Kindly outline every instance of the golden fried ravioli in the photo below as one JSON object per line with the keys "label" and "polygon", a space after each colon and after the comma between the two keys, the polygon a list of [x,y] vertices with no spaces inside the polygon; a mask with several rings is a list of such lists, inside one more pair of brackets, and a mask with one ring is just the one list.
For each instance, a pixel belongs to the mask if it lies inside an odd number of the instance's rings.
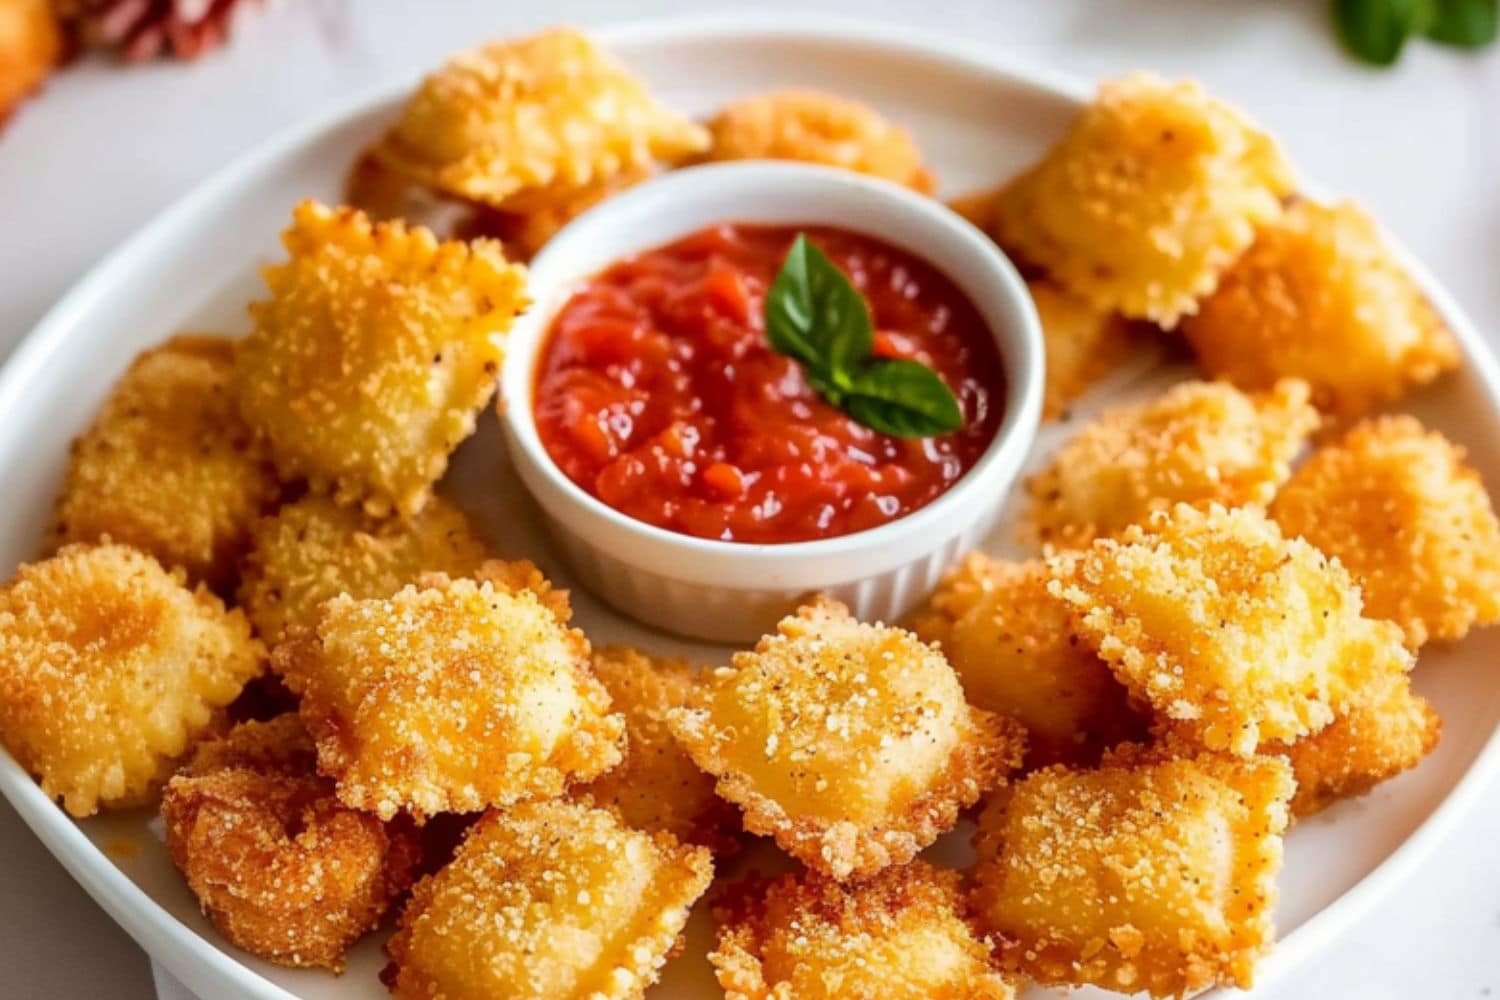
{"label": "golden fried ravioli", "polygon": [[53,527],[56,543],[95,542],[105,538],[143,550],[169,567],[182,566],[191,578],[221,589],[233,584],[255,520],[274,505],[281,490],[268,456],[239,415],[232,384],[233,364],[232,341],[218,337],[180,336],[139,355],[115,386],[87,431],[75,441]]}
{"label": "golden fried ravioli", "polygon": [[331,782],[314,772],[315,750],[299,719],[292,713],[267,722],[243,722],[221,739],[202,745],[188,766],[165,786],[161,808],[168,850],[215,927],[235,945],[277,964],[342,969],[348,948],[376,926],[394,899],[410,886],[419,851],[414,827],[385,825],[376,817],[343,807],[334,796]]}
{"label": "golden fried ravioli", "polygon": [[1293,743],[1269,743],[1263,748],[1265,753],[1285,755],[1291,763],[1298,788],[1290,806],[1294,816],[1302,817],[1321,810],[1339,799],[1363,795],[1378,784],[1412,768],[1437,747],[1443,723],[1431,703],[1411,691],[1408,674],[1395,669],[1371,681],[1352,705],[1337,715],[1330,725]]}
{"label": "golden fried ravioli", "polygon": [[916,860],[884,870],[868,880],[847,885],[806,870],[767,881],[753,878],[737,885],[714,913],[718,921],[718,947],[709,956],[727,1000],[1012,1000],[1015,994],[1010,984],[990,966],[990,949],[968,923],[959,874]]}
{"label": "golden fried ravioli", "polygon": [[1081,112],[1064,138],[1036,165],[1012,182],[995,205],[993,234],[1001,243],[1101,310],[1154,321],[1169,329],[1196,308],[1196,301],[1214,290],[1222,273],[1253,240],[1256,225],[1278,217],[1281,198],[1293,190],[1293,173],[1272,139],[1232,109],[1212,99],[1192,81],[1168,82],[1150,74],[1138,73],[1102,85],[1096,99]]}
{"label": "golden fried ravioli", "polygon": [[674,735],[701,768],[717,777],[719,794],[742,808],[746,830],[772,836],[782,848],[814,869],[837,878],[861,877],[909,860],[955,822],[959,810],[971,804],[1019,762],[1025,743],[1018,724],[968,706],[957,676],[939,652],[901,629],[859,623],[838,603],[821,599],[780,622],[777,632],[702,679],[687,708],[668,715]]}
{"label": "golden fried ravioli", "polygon": [[1208,748],[1250,755],[1261,741],[1297,739],[1328,725],[1368,678],[1410,665],[1397,625],[1365,617],[1357,587],[1343,567],[1301,539],[1287,539],[1259,509],[1180,506],[1155,516],[1149,528],[1128,528],[1120,540],[1101,540],[1081,553],[1049,558],[1055,592],[1074,610],[1074,624],[1134,695],[1172,723],[1172,728]]}
{"label": "golden fried ravioli", "polygon": [[1339,559],[1361,587],[1367,614],[1401,624],[1413,650],[1430,640],[1459,640],[1474,626],[1500,623],[1500,524],[1478,473],[1465,460],[1464,450],[1406,415],[1370,420],[1354,428],[1338,443],[1319,449],[1294,475],[1278,495],[1270,511],[1287,536],[1301,536],[1328,555]]}
{"label": "golden fried ravioli", "polygon": [[1117,314],[1097,308],[1044,279],[1034,279],[1027,286],[1040,318],[1046,359],[1046,377],[1042,419],[1053,420],[1062,416],[1069,406],[1097,382],[1126,360],[1138,341],[1130,323]]}
{"label": "golden fried ravioli", "polygon": [[49,559],[24,566],[0,592],[0,738],[20,764],[39,779],[43,791],[76,816],[88,816],[103,808],[140,804],[177,759],[262,668],[263,652],[240,611],[227,611],[221,601],[201,586],[192,591],[151,557],[122,545],[68,545]]}
{"label": "golden fried ravioli", "polygon": [[528,797],[561,795],[570,782],[590,780],[620,762],[623,724],[619,716],[608,714],[609,696],[588,671],[588,641],[533,589],[435,574],[386,598],[334,597],[322,605],[313,627],[294,631],[274,652],[273,664],[301,699],[300,712],[318,746],[319,770],[335,779],[341,802],[388,818],[403,809],[420,816],[509,804]]}
{"label": "golden fried ravioli", "polygon": [[312,495],[287,505],[255,526],[252,548],[244,566],[239,600],[260,635],[272,641],[288,627],[312,625],[320,602],[344,593],[355,598],[386,597],[430,571],[456,576],[470,576],[486,559],[486,546],[459,509],[440,497],[432,497],[419,513],[407,518],[374,518],[357,508],[339,506],[328,497]]}
{"label": "golden fried ravioli", "polygon": [[595,804],[615,810],[632,829],[668,832],[684,843],[698,844],[717,851],[732,851],[737,845],[738,811],[714,793],[714,779],[699,769],[671,735],[667,720],[668,711],[685,706],[695,683],[695,669],[684,661],[650,656],[624,646],[595,650],[592,661],[593,673],[610,694],[612,710],[623,714],[626,734],[625,762],[579,789]]}
{"label": "golden fried ravioli", "polygon": [[40,87],[64,53],[64,41],[57,16],[49,0],[7,0],[0,8],[0,127],[23,99]]}
{"label": "golden fried ravioli", "polygon": [[1316,405],[1343,418],[1357,417],[1460,364],[1461,353],[1450,331],[1383,239],[1374,221],[1350,202],[1327,206],[1300,199],[1279,219],[1266,220],[1249,250],[1226,272],[1216,292],[1201,303],[1198,314],[1183,324],[1183,332],[1205,371],[1248,388],[1263,388],[1288,375],[1309,382]]}
{"label": "golden fried ravioli", "polygon": [[278,470],[286,478],[306,478],[317,492],[332,492],[340,503],[362,502],[371,514],[416,513],[445,469],[450,453],[474,431],[477,414],[494,392],[506,331],[524,304],[524,269],[507,262],[495,241],[439,242],[430,231],[396,222],[372,224],[361,212],[307,202],[298,206],[283,240],[290,259],[264,270],[270,298],[250,305],[254,331],[237,346],[236,380],[243,416],[268,442]]}
{"label": "golden fried ravioli", "polygon": [[1002,967],[1044,985],[1094,985],[1124,993],[1177,997],[1217,985],[1251,987],[1255,962],[1269,951],[1274,941],[1272,910],[1293,781],[1286,761],[1272,757],[1239,760],[1206,753],[1182,757],[1123,753],[1092,772],[1055,767],[1036,772],[1000,793],[981,817],[976,842],[975,907],[981,927],[994,936]]}
{"label": "golden fried ravioli", "polygon": [[683,846],[668,834],[631,830],[609,811],[558,800],[526,803],[486,814],[470,832],[451,863],[417,885],[387,949],[392,961],[386,980],[399,1000],[582,1000],[639,1000],[677,944],[691,907],[712,879],[712,861],[706,848]]}
{"label": "golden fried ravioli", "polygon": [[918,614],[915,629],[920,639],[937,644],[959,676],[967,699],[976,708],[1013,718],[1028,730],[1026,765],[1096,761],[1103,750],[1125,739],[1145,735],[1145,719],[1129,706],[1126,689],[1116,680],[1103,660],[1073,632],[1066,605],[1048,592],[1047,570],[1040,560],[1017,563],[993,559],[975,551],[965,558],[947,577]]}
{"label": "golden fried ravioli", "polygon": [[812,90],[780,90],[738,100],[721,109],[708,123],[711,143],[706,157],[711,160],[767,159],[800,161],[852,170],[930,193],[935,189],[935,181],[911,135],[864,103]]}
{"label": "golden fried ravioli", "polygon": [[1213,501],[1228,506],[1269,503],[1279,485],[1291,475],[1291,462],[1318,424],[1318,415],[1308,401],[1307,385],[1296,380],[1284,380],[1265,393],[1247,394],[1224,382],[1184,382],[1145,402],[1116,407],[1082,429],[1056,452],[1048,466],[1028,482],[1034,527],[1043,541],[1062,546],[1080,546],[1099,536],[1109,536],[1181,501],[1199,505]]}
{"label": "golden fried ravioli", "polygon": [[578,31],[562,27],[524,38],[497,42],[456,55],[426,80],[405,107],[398,122],[375,148],[374,154],[384,165],[440,190],[504,209],[518,208],[518,200],[547,199],[660,163],[673,163],[700,152],[708,145],[705,130],[658,103],[625,68]]}

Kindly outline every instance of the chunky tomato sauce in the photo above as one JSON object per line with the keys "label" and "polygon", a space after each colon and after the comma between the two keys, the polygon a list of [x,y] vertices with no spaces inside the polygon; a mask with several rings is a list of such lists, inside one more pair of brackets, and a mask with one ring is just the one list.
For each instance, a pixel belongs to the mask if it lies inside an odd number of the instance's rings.
{"label": "chunky tomato sauce", "polygon": [[[996,434],[1003,410],[1003,375],[998,348],[977,309],[947,277],[925,262],[877,240],[840,230],[723,224],[619,262],[582,285],[557,315],[538,362],[535,413],[541,441],[564,474],[605,503],[638,520],[693,536],[753,543],[793,542],[844,535],[895,520],[940,496],[976,462]],[[825,401],[809,385],[798,362],[772,350],[764,332],[763,299],[798,231],[802,231],[847,274],[869,302],[878,356],[915,359],[935,369],[954,392],[965,414],[965,427],[942,437],[904,440],[870,430]]]}

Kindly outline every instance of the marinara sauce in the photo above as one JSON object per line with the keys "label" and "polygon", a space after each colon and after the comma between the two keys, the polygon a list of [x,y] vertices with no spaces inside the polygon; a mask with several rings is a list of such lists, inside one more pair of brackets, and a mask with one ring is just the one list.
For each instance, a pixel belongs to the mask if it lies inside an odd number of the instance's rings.
{"label": "marinara sauce", "polygon": [[[619,262],[581,285],[555,319],[538,361],[535,412],[540,438],[554,462],[576,483],[608,505],[638,520],[696,537],[753,543],[795,542],[843,535],[891,522],[929,503],[956,482],[981,456],[997,432],[1003,409],[1003,371],[997,345],[977,309],[951,280],[926,262],[872,238],[837,229],[721,224]],[[875,327],[876,356],[915,359],[937,370],[959,401],[966,420],[962,429],[939,438],[901,439],[873,431],[827,402],[809,385],[798,362],[773,350],[763,330],[764,298],[799,231],[825,252],[864,294]]]}

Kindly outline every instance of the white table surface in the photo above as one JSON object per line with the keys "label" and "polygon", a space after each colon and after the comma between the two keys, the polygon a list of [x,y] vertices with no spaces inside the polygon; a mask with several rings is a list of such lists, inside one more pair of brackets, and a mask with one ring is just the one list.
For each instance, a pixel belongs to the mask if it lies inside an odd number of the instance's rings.
{"label": "white table surface", "polygon": [[[890,0],[756,0],[756,11],[780,7],[900,21],[923,17],[922,27],[992,42],[996,50],[1095,78],[1141,67],[1197,76],[1270,126],[1308,173],[1363,201],[1429,263],[1495,343],[1500,343],[1500,49],[1476,58],[1421,44],[1392,72],[1370,72],[1342,58],[1327,28],[1324,0],[955,0],[917,5]],[[0,134],[0,353],[8,352],[55,299],[105,252],[200,179],[265,138],[381,81],[431,65],[451,49],[493,35],[566,19],[586,25],[621,18],[743,8],[723,2],[569,0],[285,0],[250,21],[229,49],[192,65],[164,64],[126,70],[92,62],[63,73]],[[1435,856],[1342,940],[1268,996],[1454,999],[1500,996],[1500,786],[1495,788]],[[5,804],[0,807],[0,997],[147,1000],[153,996],[146,957],[84,895]]]}

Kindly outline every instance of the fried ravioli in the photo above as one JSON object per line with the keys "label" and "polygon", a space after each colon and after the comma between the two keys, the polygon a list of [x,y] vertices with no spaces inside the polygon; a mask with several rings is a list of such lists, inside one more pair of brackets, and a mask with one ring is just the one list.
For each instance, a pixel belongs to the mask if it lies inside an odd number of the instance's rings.
{"label": "fried ravioli", "polygon": [[884,179],[930,194],[935,188],[935,180],[910,134],[863,103],[825,93],[808,90],[780,90],[741,99],[722,108],[707,124],[711,138],[707,159],[717,161],[760,159],[799,161],[841,168]]}
{"label": "fried ravioli", "polygon": [[1169,329],[1195,309],[1198,298],[1213,292],[1222,273],[1253,240],[1256,226],[1280,215],[1280,199],[1293,190],[1293,173],[1272,139],[1232,109],[1208,96],[1196,82],[1168,82],[1151,74],[1139,73],[1106,84],[1042,161],[1009,184],[995,206],[993,234],[1001,244],[1047,272],[1058,284],[1103,311],[1153,321]]}
{"label": "fried ravioli", "polygon": [[968,701],[979,709],[1013,718],[1028,729],[1026,765],[1033,767],[1058,762],[1093,763],[1108,746],[1145,733],[1145,719],[1128,704],[1127,692],[1096,653],[1073,632],[1065,603],[1047,592],[1047,570],[1040,560],[1017,563],[997,560],[975,552],[948,575],[916,619],[915,631],[925,641],[938,644],[958,675]]}
{"label": "fried ravioli", "polygon": [[481,579],[451,579],[437,573],[386,598],[335,597],[321,605],[314,627],[295,631],[274,650],[273,665],[301,697],[300,712],[318,746],[319,770],[335,779],[342,803],[389,818],[402,809],[420,817],[442,812],[467,812],[532,797],[561,795],[570,783],[591,780],[621,761],[622,718],[608,714],[609,696],[588,671],[588,641],[534,590]]}
{"label": "fried ravioli", "polygon": [[1216,292],[1202,302],[1196,316],[1183,324],[1183,333],[1205,371],[1250,389],[1264,388],[1284,377],[1298,377],[1311,385],[1315,405],[1342,418],[1356,418],[1459,365],[1462,355],[1451,332],[1385,242],[1372,219],[1350,202],[1328,206],[1300,199],[1279,219],[1266,219],[1250,249],[1227,271]]}
{"label": "fried ravioli", "polygon": [[1472,626],[1500,623],[1500,524],[1478,473],[1466,462],[1464,450],[1406,415],[1374,419],[1356,426],[1339,442],[1320,449],[1294,475],[1277,496],[1270,513],[1288,536],[1301,536],[1328,555],[1339,559],[1360,585],[1368,615],[1396,622],[1404,629],[1408,645],[1414,650],[1430,640],[1451,641],[1464,637]]}
{"label": "fried ravioli", "polygon": [[675,947],[691,907],[712,879],[712,861],[706,848],[682,846],[667,833],[650,834],[626,828],[612,812],[563,801],[522,803],[508,810],[488,812],[470,832],[451,863],[417,885],[387,949],[392,961],[386,980],[400,1000],[466,1000],[501,996],[515,1000],[640,1000]]}
{"label": "fried ravioli", "polygon": [[361,503],[371,515],[419,512],[447,465],[449,454],[474,431],[478,412],[493,395],[505,337],[513,318],[524,306],[524,269],[507,262],[495,241],[439,242],[430,231],[393,222],[372,224],[361,212],[306,202],[299,205],[283,240],[290,259],[264,270],[270,298],[250,305],[255,330],[236,348],[236,382],[243,417],[268,443],[278,470],[285,479],[306,478],[316,492],[331,492],[340,503]]}
{"label": "fried ravioli", "polygon": [[399,121],[374,149],[375,157],[388,167],[439,190],[508,210],[598,184],[628,172],[650,168],[655,163],[675,163],[706,148],[705,130],[658,103],[623,66],[577,30],[558,28],[524,38],[497,42],[453,56],[423,84],[404,109]]}
{"label": "fried ravioli", "polygon": [[1057,419],[1092,386],[1126,360],[1139,340],[1128,321],[1116,314],[1096,308],[1045,279],[1028,281],[1028,290],[1039,314],[1046,358],[1046,377],[1042,415],[1044,420]]}
{"label": "fried ravioli", "polygon": [[1279,485],[1291,475],[1291,463],[1318,424],[1318,415],[1309,403],[1306,384],[1286,379],[1265,393],[1247,394],[1224,382],[1185,382],[1147,401],[1110,409],[1058,449],[1047,467],[1028,482],[1034,527],[1042,541],[1061,546],[1080,546],[1099,536],[1110,536],[1180,502],[1200,505],[1211,502],[1232,506],[1269,503]]}
{"label": "fried ravioli", "polygon": [[769,880],[751,879],[736,886],[725,904],[715,908],[719,923],[717,948],[709,956],[728,1000],[1013,1000],[1014,988],[989,965],[989,946],[968,923],[959,874],[917,860],[885,870],[864,882],[844,884],[809,871]]}
{"label": "fried ravioli", "polygon": [[388,826],[373,816],[345,808],[335,799],[331,782],[316,775],[314,746],[294,713],[266,722],[243,722],[224,737],[201,746],[188,766],[168,783],[163,793],[162,813],[168,850],[215,927],[233,944],[277,964],[342,970],[347,949],[377,924],[394,899],[410,886],[419,851],[414,827]]}
{"label": "fried ravioli", "polygon": [[113,389],[88,430],[76,440],[52,527],[55,544],[108,540],[147,551],[167,567],[184,567],[190,579],[221,589],[233,585],[255,521],[275,505],[281,490],[268,455],[239,415],[232,385],[233,351],[229,338],[181,335],[138,356]]}
{"label": "fried ravioli", "polygon": [[229,610],[202,586],[193,591],[149,556],[123,545],[68,545],[49,559],[22,566],[13,580],[0,590],[0,738],[22,766],[37,777],[46,796],[60,800],[73,816],[89,816],[100,809],[141,804],[190,745],[263,667],[263,651],[241,612]]}
{"label": "fried ravioli", "polygon": [[1079,554],[1062,554],[1048,560],[1054,591],[1073,609],[1075,625],[1135,696],[1173,723],[1173,728],[1209,749],[1252,755],[1262,740],[1294,740],[1321,729],[1350,704],[1363,682],[1388,670],[1405,670],[1411,662],[1396,625],[1364,616],[1359,591],[1344,568],[1301,539],[1288,539],[1256,508],[1202,510],[1180,505],[1155,517],[1149,527],[1128,528],[1120,540],[1101,540]]}
{"label": "fried ravioli", "polygon": [[816,870],[840,879],[869,876],[887,866],[906,862],[955,822],[960,809],[972,804],[1020,762],[1025,742],[1018,724],[968,706],[956,674],[939,652],[901,629],[858,623],[839,603],[821,599],[782,621],[775,633],[704,678],[686,708],[669,713],[673,733],[697,764],[717,778],[717,793],[742,808],[747,831],[773,836],[780,847]]}
{"label": "fried ravioli", "polygon": [[1081,771],[1059,766],[1036,772],[1000,793],[981,817],[976,838],[975,909],[981,927],[994,936],[1002,968],[1043,985],[1095,985],[1125,993],[1178,997],[1217,985],[1251,987],[1255,963],[1271,949],[1274,939],[1272,910],[1293,781],[1286,761],[1271,757],[1242,760],[1204,753],[1178,758],[1152,753],[1124,753],[1109,758],[1099,770]]}

